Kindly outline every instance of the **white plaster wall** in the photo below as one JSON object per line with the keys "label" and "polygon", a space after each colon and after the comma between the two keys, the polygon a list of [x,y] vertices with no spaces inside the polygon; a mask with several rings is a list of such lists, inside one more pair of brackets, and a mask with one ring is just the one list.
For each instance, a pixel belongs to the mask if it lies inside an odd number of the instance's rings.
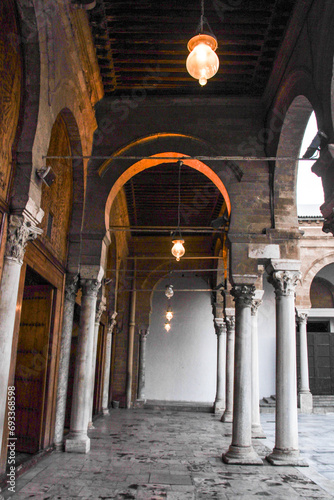
{"label": "white plaster wall", "polygon": [[259,387],[260,399],[276,394],[275,383],[276,351],[276,337],[275,314],[275,296],[273,286],[268,283],[266,273],[263,278],[263,286],[264,290],[263,301],[258,313],[258,334],[259,356]]}
{"label": "white plaster wall", "polygon": [[[167,333],[164,328],[167,299],[164,293],[155,291],[153,296],[150,332],[147,341],[146,387],[145,391],[147,399],[167,401],[185,401],[209,403],[213,403],[216,391],[217,339],[215,334],[211,304],[210,292],[175,292],[171,303],[174,314],[171,324],[171,330]],[[157,289],[165,290],[165,285],[171,282],[175,289],[204,289],[209,288],[208,284],[202,279],[198,277],[174,277],[170,280],[166,279],[160,282]]]}

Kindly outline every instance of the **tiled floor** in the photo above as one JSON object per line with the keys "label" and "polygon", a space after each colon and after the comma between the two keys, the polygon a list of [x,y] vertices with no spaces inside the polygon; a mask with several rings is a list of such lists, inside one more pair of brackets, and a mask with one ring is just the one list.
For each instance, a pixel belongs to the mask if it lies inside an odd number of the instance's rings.
{"label": "tiled floor", "polygon": [[[264,461],[264,466],[237,466],[224,464],[221,459],[222,452],[227,450],[231,440],[231,424],[222,424],[217,416],[205,413],[137,410],[111,410],[111,416],[95,420],[95,429],[90,431],[91,451],[86,455],[53,452],[17,480],[15,495],[3,491],[4,498],[23,499],[114,499],[159,500],[242,499],[247,500],[263,498],[291,500],[297,499],[334,498],[334,481],[322,475],[328,470],[332,474],[334,446],[333,441],[333,415],[320,415],[303,416],[300,426],[301,448],[305,450],[306,457],[314,461],[311,468],[275,467]],[[267,414],[263,416],[263,425],[268,436],[268,440],[254,440],[254,446],[263,459],[272,443],[274,414]],[[304,474],[310,471],[326,481],[327,492]],[[316,469],[322,464],[323,469]]]}

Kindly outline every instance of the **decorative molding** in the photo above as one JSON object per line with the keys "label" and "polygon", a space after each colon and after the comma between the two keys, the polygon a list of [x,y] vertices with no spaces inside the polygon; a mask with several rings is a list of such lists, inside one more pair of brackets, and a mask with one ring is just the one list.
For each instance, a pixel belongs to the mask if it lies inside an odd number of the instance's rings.
{"label": "decorative molding", "polygon": [[262,299],[256,299],[256,298],[252,300],[251,311],[252,316],[256,316],[258,311],[258,309],[262,303],[263,302]]}
{"label": "decorative molding", "polygon": [[7,238],[5,253],[5,258],[16,261],[22,265],[25,251],[28,241],[34,240],[38,235],[42,233],[42,230],[33,225],[30,221],[26,220],[23,216],[11,215],[9,218]]}
{"label": "decorative molding", "polygon": [[146,329],[144,328],[139,330],[139,334],[141,342],[147,341],[146,340],[146,339],[149,334],[149,330],[148,328]]}
{"label": "decorative molding", "polygon": [[300,312],[296,311],[296,319],[299,325],[300,324],[306,324],[307,322],[308,314],[304,312]]}
{"label": "decorative molding", "polygon": [[235,317],[234,315],[230,315],[228,316],[227,316],[225,321],[226,321],[227,332],[231,332],[235,330]]}
{"label": "decorative molding", "polygon": [[271,283],[274,287],[276,296],[287,296],[294,295],[297,284],[301,281],[301,275],[300,271],[293,270],[285,271],[281,270],[279,271],[275,271],[267,278],[269,283]]}

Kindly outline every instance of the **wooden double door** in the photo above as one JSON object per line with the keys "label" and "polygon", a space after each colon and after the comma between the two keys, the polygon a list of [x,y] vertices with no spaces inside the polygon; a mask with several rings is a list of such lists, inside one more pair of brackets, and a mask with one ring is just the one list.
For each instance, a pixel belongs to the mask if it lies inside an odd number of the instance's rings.
{"label": "wooden double door", "polygon": [[21,452],[34,453],[44,448],[46,439],[45,432],[48,425],[47,398],[51,365],[53,360],[52,341],[54,302],[54,288],[49,284],[36,284],[32,285],[25,285],[23,295],[17,350],[16,364],[14,384],[16,389],[16,424],[17,450]]}

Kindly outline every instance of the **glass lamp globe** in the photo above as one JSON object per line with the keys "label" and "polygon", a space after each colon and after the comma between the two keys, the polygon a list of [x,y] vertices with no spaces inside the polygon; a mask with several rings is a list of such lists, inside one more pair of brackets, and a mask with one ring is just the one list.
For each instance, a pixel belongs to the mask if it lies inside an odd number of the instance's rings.
{"label": "glass lamp globe", "polygon": [[180,239],[178,240],[174,240],[172,241],[173,245],[171,252],[172,254],[176,259],[176,261],[180,261],[180,259],[185,253],[185,249],[183,245],[184,241],[185,240]]}
{"label": "glass lamp globe", "polygon": [[189,40],[187,47],[190,52],[187,58],[186,67],[189,74],[194,78],[199,80],[200,85],[204,86],[209,78],[213,77],[217,72],[219,68],[219,60],[217,55],[215,52],[218,46],[217,41],[214,36],[203,34],[198,34]]}

